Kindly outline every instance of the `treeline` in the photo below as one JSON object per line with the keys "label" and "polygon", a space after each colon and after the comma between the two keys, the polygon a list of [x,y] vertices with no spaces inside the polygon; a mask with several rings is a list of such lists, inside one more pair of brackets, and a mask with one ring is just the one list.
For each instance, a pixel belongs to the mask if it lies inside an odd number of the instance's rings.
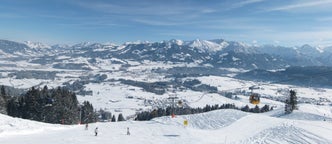
{"label": "treeline", "polygon": [[167,82],[146,82],[130,80],[123,79],[119,79],[120,82],[127,85],[130,85],[143,88],[145,91],[157,94],[157,95],[161,95],[166,93],[166,90],[170,88],[169,85],[173,86],[173,88],[184,89],[190,89],[194,91],[198,91],[210,93],[217,93],[218,91],[217,87],[216,87],[201,83],[202,82],[196,79],[190,80],[190,79],[183,81],[181,79],[177,79],[173,81]]}
{"label": "treeline", "polygon": [[72,92],[66,87],[59,87],[55,89],[50,89],[46,86],[40,89],[33,87],[21,96],[11,96],[8,91],[8,89],[1,85],[0,92],[0,113],[9,115],[10,116],[16,117],[49,123],[60,124],[75,124],[82,123],[80,124],[90,123],[98,121],[109,121],[113,122],[120,121],[125,121],[124,116],[120,113],[117,117],[109,112],[101,109],[99,111],[95,111],[92,104],[85,100],[81,105],[77,100],[76,94]]}
{"label": "treeline", "polygon": [[188,107],[184,108],[177,107],[173,109],[172,107],[168,107],[165,109],[161,108],[155,109],[152,111],[145,111],[138,113],[135,119],[135,120],[139,121],[143,121],[150,120],[154,118],[164,116],[168,116],[172,114],[173,113],[176,115],[182,115],[195,114],[200,113],[207,112],[220,109],[235,109],[240,110],[245,112],[260,113],[266,112],[274,109],[268,105],[264,105],[261,109],[257,104],[254,108],[251,108],[247,105],[241,108],[236,107],[234,104],[223,104],[219,106],[218,104],[214,105],[206,105],[205,107],[201,108],[192,108]]}
{"label": "treeline", "polygon": [[93,105],[86,101],[81,104],[78,103],[75,93],[71,92],[65,88],[61,87],[54,89],[50,89],[46,86],[42,89],[38,89],[33,87],[21,96],[11,96],[7,95],[5,91],[2,91],[0,96],[2,100],[1,105],[3,110],[5,110],[4,114],[8,114],[10,116],[16,117],[49,123],[62,124],[68,124],[87,123],[96,122],[97,118],[97,114],[94,110]]}
{"label": "treeline", "polygon": [[102,110],[101,108],[98,112],[98,121],[105,122],[115,122],[126,121],[126,120],[123,115],[122,113],[118,114],[118,116],[116,120],[116,115],[112,115],[110,112]]}
{"label": "treeline", "polygon": [[274,83],[289,84],[302,86],[319,87],[331,87],[332,85],[332,67],[320,66],[309,66],[303,67],[297,66],[293,66],[281,71],[272,72],[267,70],[259,69],[252,70],[244,73],[239,74],[234,77],[241,79],[247,80],[264,81],[274,81]]}
{"label": "treeline", "polygon": [[150,82],[145,82],[130,80],[123,79],[119,79],[120,82],[127,85],[130,85],[143,88],[145,91],[157,94],[157,95],[161,95],[165,93],[166,91],[167,85],[169,85],[168,82],[156,82],[148,83]]}

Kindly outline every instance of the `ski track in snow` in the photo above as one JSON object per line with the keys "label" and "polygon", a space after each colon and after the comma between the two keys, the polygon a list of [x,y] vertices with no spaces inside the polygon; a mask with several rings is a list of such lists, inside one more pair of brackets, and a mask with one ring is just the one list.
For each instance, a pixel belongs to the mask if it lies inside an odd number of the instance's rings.
{"label": "ski track in snow", "polygon": [[183,121],[186,120],[190,122],[190,126],[189,124],[188,127],[197,129],[210,130],[214,130],[222,128],[227,126],[233,123],[239,119],[247,115],[248,114],[239,111],[226,109],[225,110],[221,110],[213,111],[206,113],[197,114],[193,115],[189,115],[177,116],[177,117],[176,121],[169,117],[165,117],[157,118],[153,119],[153,121],[163,124],[182,126],[183,125]]}
{"label": "ski track in snow", "polygon": [[283,126],[279,126],[267,129],[252,137],[244,141],[239,142],[241,143],[248,144],[255,143],[259,143],[280,144],[289,143],[296,144],[300,144],[298,143],[305,144],[313,144],[311,143],[327,144],[331,143],[330,141],[315,134],[307,131],[301,128],[296,127],[291,125],[281,125]]}
{"label": "ski track in snow", "polygon": [[[177,116],[174,118],[167,116],[153,119],[150,121],[130,121],[111,123],[95,123],[89,124],[89,130],[84,130],[85,125],[80,125],[68,126],[43,123],[0,115],[0,143],[3,144],[58,144],[77,144],[114,143],[157,144],[155,143],[168,144],[172,143],[181,144],[219,144],[224,143],[245,144],[268,143],[277,144],[292,143],[296,144],[300,143],[309,144],[315,143],[324,144],[332,143],[330,136],[332,132],[332,122],[299,120],[274,117],[266,115],[247,113],[235,110],[226,109],[224,110],[218,110],[200,114]],[[95,127],[99,127],[99,133],[97,137],[93,133]],[[130,136],[126,135],[126,127],[130,127]],[[183,125],[183,120],[188,120],[189,124],[187,127]]]}

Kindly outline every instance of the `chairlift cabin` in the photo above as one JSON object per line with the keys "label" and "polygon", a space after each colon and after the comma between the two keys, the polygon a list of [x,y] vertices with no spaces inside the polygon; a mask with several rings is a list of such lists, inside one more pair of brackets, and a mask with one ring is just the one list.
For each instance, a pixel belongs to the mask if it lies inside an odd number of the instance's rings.
{"label": "chairlift cabin", "polygon": [[248,88],[251,90],[250,98],[249,96],[249,101],[251,104],[255,104],[256,105],[260,103],[260,94],[256,93],[253,92],[254,89],[258,89],[260,88],[256,86],[252,86]]}
{"label": "chairlift cabin", "polygon": [[250,97],[249,98],[249,102],[252,104],[256,104],[256,105],[260,103],[260,95],[257,93],[251,93]]}

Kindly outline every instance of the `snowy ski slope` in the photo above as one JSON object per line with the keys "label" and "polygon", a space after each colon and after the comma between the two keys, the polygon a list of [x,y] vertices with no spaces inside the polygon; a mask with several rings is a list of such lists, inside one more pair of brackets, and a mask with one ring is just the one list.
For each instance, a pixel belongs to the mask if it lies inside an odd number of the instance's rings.
{"label": "snowy ski slope", "polygon": [[[90,124],[88,130],[84,130],[85,125],[67,126],[47,124],[0,115],[1,124],[0,125],[0,143],[5,144],[58,144],[62,143],[71,144],[84,144],[107,143],[136,143],[141,144],[153,143],[170,144],[168,143],[200,144],[204,143],[209,144],[232,143],[274,143],[278,144],[291,143],[314,143],[325,144],[332,143],[332,124],[331,119],[327,121],[322,121],[318,116],[316,120],[297,120],[296,113],[292,118],[278,117],[267,115],[246,113],[234,110],[218,110],[206,113],[192,115],[176,116],[175,118],[167,117],[156,118],[150,121],[139,122],[137,121],[131,121],[111,123],[98,123]],[[99,127],[99,132],[98,136],[94,136],[94,128]],[[126,128],[129,127],[131,135],[126,135]],[[188,120],[188,126],[183,125],[183,120]],[[278,114],[278,111],[273,112]]]}

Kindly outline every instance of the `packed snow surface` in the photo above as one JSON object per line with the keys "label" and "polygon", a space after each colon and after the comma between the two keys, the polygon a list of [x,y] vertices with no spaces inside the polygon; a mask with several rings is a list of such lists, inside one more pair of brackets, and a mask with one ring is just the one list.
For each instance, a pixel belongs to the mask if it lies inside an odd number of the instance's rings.
{"label": "packed snow surface", "polygon": [[[172,143],[200,144],[205,143],[209,144],[232,143],[324,143],[332,143],[332,125],[331,121],[315,120],[301,120],[258,114],[247,113],[235,110],[217,110],[206,113],[178,116],[172,118],[168,116],[164,117],[156,118],[150,121],[136,121],[114,122],[96,123],[90,124],[87,131],[84,125],[67,126],[54,124],[47,124],[0,115],[0,143],[5,144],[46,144],[58,144],[60,143],[73,144],[116,143],[155,143],[167,144]],[[97,126],[99,131],[97,136],[94,135],[94,130]],[[184,125],[184,120],[188,121],[188,126]],[[131,135],[127,135],[127,129],[128,127]],[[296,113],[293,117],[297,117]]]}

